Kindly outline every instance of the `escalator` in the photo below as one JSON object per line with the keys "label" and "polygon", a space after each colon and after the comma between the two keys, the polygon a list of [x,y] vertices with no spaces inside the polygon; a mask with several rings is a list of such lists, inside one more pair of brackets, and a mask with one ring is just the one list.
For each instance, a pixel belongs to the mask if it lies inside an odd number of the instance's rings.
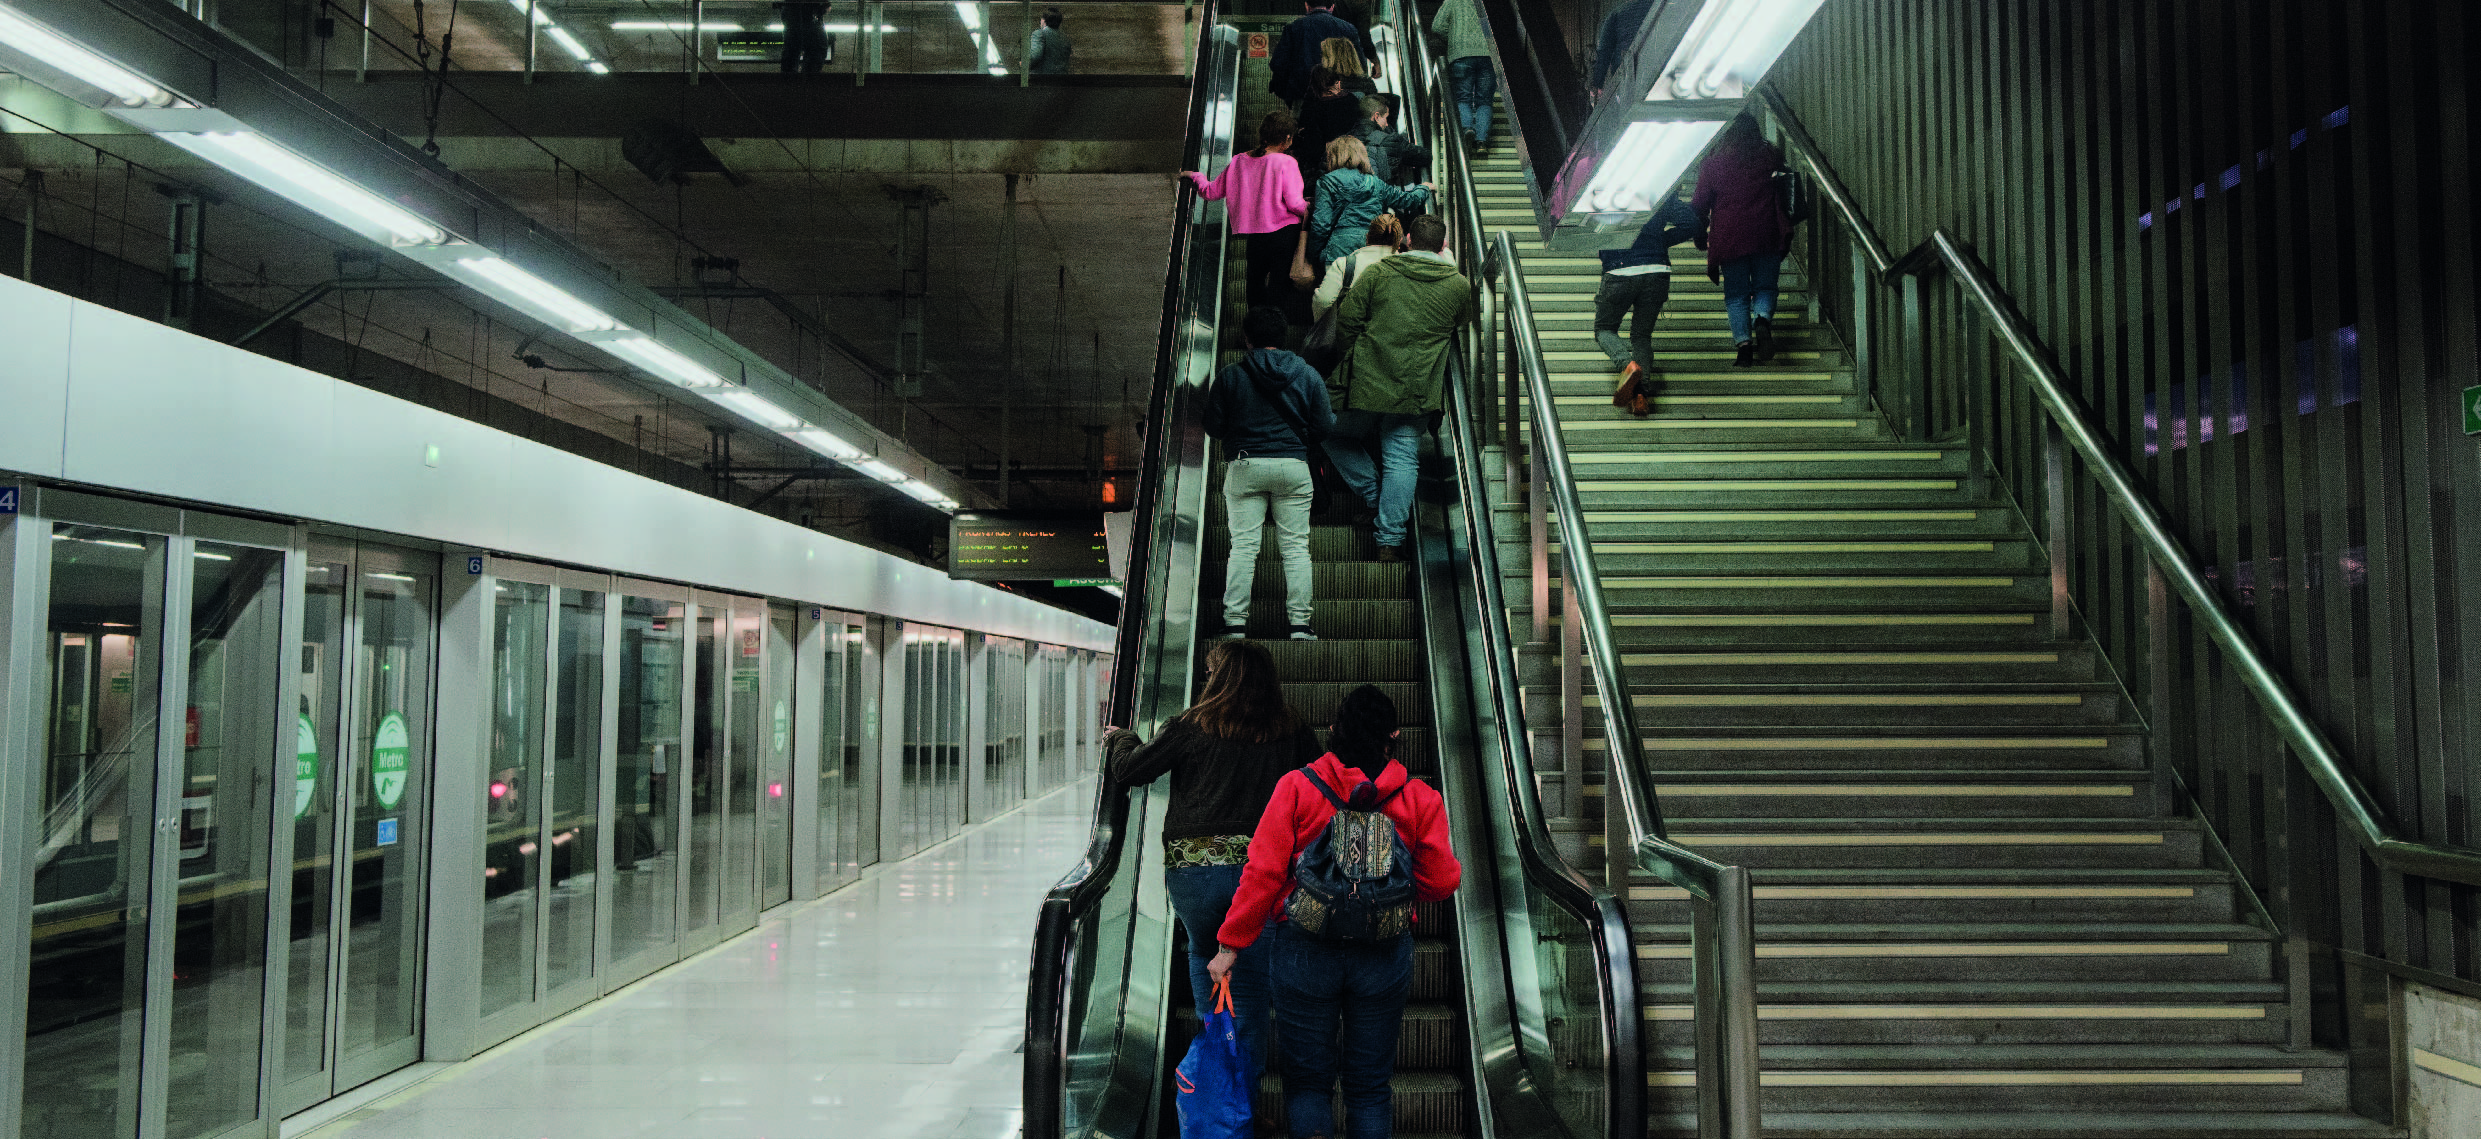
{"label": "escalator", "polygon": [[[1559,859],[1529,778],[1521,722],[1512,656],[1490,639],[1485,581],[1474,573],[1471,502],[1419,505],[1411,564],[1380,563],[1368,533],[1344,525],[1313,528],[1317,642],[1264,639],[1286,680],[1287,698],[1312,723],[1326,724],[1345,691],[1366,682],[1390,692],[1406,724],[1403,761],[1444,793],[1465,880],[1454,900],[1420,909],[1414,981],[1396,1057],[1395,1132],[1410,1139],[1512,1135],[1607,1139],[1642,1128],[1642,1064],[1633,1015],[1634,965],[1622,903]],[[1083,860],[1042,903],[1028,994],[1024,1133],[1028,1138],[1177,1136],[1168,1076],[1194,1032],[1180,932],[1162,890],[1159,835],[1168,787],[1098,790],[1092,838]],[[1225,232],[1224,210],[1183,185],[1169,261],[1162,345],[1134,516],[1131,569],[1109,720],[1150,736],[1188,704],[1221,587],[1225,537],[1213,443],[1197,427],[1205,389],[1218,367],[1237,358],[1241,245]],[[1216,172],[1263,112],[1265,63],[1244,58],[1244,35],[1280,25],[1217,21],[1208,7],[1200,29],[1185,167]],[[1281,614],[1281,572],[1271,541],[1263,552],[1252,611],[1265,624]],[[1387,77],[1418,76],[1417,46],[1380,29]],[[1418,133],[1434,122],[1425,82],[1406,96],[1405,125]],[[1282,1119],[1273,1064],[1258,1101],[1262,1119]],[[1450,435],[1441,453],[1470,466],[1482,452]]]}

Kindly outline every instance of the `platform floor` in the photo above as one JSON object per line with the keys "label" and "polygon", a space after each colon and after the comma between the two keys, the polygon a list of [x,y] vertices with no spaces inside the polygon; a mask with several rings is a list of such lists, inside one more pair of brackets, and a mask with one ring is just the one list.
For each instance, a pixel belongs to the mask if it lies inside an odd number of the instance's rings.
{"label": "platform floor", "polygon": [[284,1139],[928,1139],[941,1136],[1010,1139],[1021,1130],[1021,1045],[1028,950],[1038,901],[1081,852],[1088,835],[1094,784],[1089,777],[907,860],[872,868],[859,882],[824,898],[771,911],[756,929],[461,1064],[424,1065],[395,1077],[373,1101],[322,1121],[316,1111],[287,1122]]}

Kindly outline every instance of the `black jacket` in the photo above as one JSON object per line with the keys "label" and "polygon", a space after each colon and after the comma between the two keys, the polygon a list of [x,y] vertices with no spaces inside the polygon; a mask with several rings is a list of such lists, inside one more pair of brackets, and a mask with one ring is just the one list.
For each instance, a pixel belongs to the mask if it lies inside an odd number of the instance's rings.
{"label": "black jacket", "polygon": [[1321,438],[1333,428],[1334,419],[1324,379],[1299,356],[1283,349],[1254,349],[1240,361],[1221,370],[1208,394],[1202,425],[1207,434],[1223,441],[1231,457],[1308,459],[1316,438],[1304,440],[1268,401],[1269,388],[1290,407],[1303,426]]}
{"label": "black jacket", "polygon": [[1289,772],[1315,762],[1324,751],[1313,728],[1302,726],[1292,736],[1267,743],[1242,743],[1210,736],[1184,718],[1173,720],[1153,742],[1138,746],[1134,732],[1115,733],[1109,742],[1107,768],[1112,781],[1125,787],[1148,783],[1169,771],[1172,800],[1164,822],[1165,839],[1254,834],[1278,781]]}

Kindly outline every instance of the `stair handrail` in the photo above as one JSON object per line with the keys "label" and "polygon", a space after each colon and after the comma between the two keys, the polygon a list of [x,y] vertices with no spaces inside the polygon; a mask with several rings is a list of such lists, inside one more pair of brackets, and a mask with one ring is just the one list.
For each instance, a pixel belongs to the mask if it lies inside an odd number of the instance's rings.
{"label": "stair handrail", "polygon": [[1958,283],[2020,367],[2016,369],[2068,447],[2082,459],[2113,511],[2138,541],[2152,565],[2234,667],[2259,708],[2336,813],[2344,828],[2381,868],[2404,875],[2481,886],[2481,849],[2401,838],[2382,807],[2196,569],[2187,551],[2067,387],[2055,356],[1969,245],[1941,226],[1907,254],[1891,260],[1820,151],[1781,96],[1770,87],[1761,91],[1762,104],[1813,175],[1816,186],[1876,268],[1876,283],[1892,287],[1942,271]]}
{"label": "stair handrail", "polygon": [[[1507,332],[1527,396],[1534,512],[1545,496],[1558,523],[1566,609],[1561,615],[1562,639],[1581,636],[1584,660],[1601,704],[1605,757],[1606,857],[1614,893],[1629,889],[1623,845],[1638,867],[1688,892],[1693,915],[1692,941],[1700,1133],[1725,1139],[1757,1139],[1760,1116],[1752,888],[1748,868],[1719,863],[1669,840],[1655,792],[1642,773],[1642,742],[1568,453],[1556,414],[1556,404],[1521,265],[1509,231],[1496,230],[1486,276],[1503,293]],[[1547,600],[1537,583],[1534,610],[1537,630],[1547,618]],[[1538,583],[1544,564],[1537,528],[1534,563]],[[1512,423],[1507,445],[1518,445]],[[1620,828],[1609,827],[1615,809]]]}
{"label": "stair handrail", "polygon": [[[1198,354],[1211,375],[1220,309],[1225,222],[1206,218],[1203,201],[1185,178],[1177,188],[1155,378],[1133,510],[1133,540],[1122,621],[1117,632],[1109,719],[1127,727],[1150,726],[1186,704],[1195,634],[1194,597],[1206,458],[1195,415],[1205,380],[1194,374]],[[1105,905],[1134,854],[1132,789],[1117,786],[1106,776],[1100,780],[1088,846],[1078,862],[1041,901],[1030,955],[1022,1088],[1024,1139],[1065,1139],[1075,990],[1080,931]],[[1238,35],[1220,24],[1217,0],[1206,0],[1199,10],[1198,61],[1191,93],[1185,154],[1199,165],[1231,153],[1230,86],[1237,82]],[[1131,1055],[1130,1041],[1116,1039],[1112,1048],[1131,1084],[1159,1076],[1161,1036],[1156,1032],[1151,1055]],[[1138,1124],[1154,1103],[1152,1090],[1114,1084],[1114,1102]],[[1129,948],[1121,970],[1124,996],[1139,955]],[[1177,596],[1185,586],[1190,599],[1185,617]]]}

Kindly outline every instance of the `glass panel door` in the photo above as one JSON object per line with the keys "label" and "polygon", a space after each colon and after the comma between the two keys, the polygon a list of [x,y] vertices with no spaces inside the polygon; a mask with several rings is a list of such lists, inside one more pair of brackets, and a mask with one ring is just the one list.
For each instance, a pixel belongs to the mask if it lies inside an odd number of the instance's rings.
{"label": "glass panel door", "polygon": [[605,711],[606,592],[579,588],[560,588],[554,648],[553,742],[546,802],[550,809],[545,846],[548,893],[545,921],[545,993],[556,1003],[567,1003],[565,995],[590,996],[594,971],[598,846]]}
{"label": "glass panel door", "polygon": [[61,524],[52,533],[47,635],[47,743],[33,798],[39,816],[32,862],[33,906],[25,1046],[22,1053],[24,1133],[74,1139],[113,1139],[136,1134],[139,1112],[139,1063],[151,892],[166,541],[153,535]]}
{"label": "glass panel door", "polygon": [[537,804],[547,743],[546,704],[549,680],[552,587],[528,581],[502,579],[494,584],[491,701],[492,731],[482,787],[472,788],[467,797],[484,818],[481,833],[482,904],[480,1014],[485,1017],[535,1002],[538,976],[540,820]]}
{"label": "glass panel door", "polygon": [[759,773],[759,906],[770,907],[790,901],[792,891],[792,768],[795,713],[795,666],[798,626],[796,610],[776,605],[768,609],[762,732],[765,743]]}
{"label": "glass panel door", "polygon": [[173,1139],[207,1135],[259,1118],[267,955],[269,860],[276,797],[268,776],[287,720],[282,702],[284,551],[201,541],[190,552],[186,722],[179,780],[178,915],[173,925],[166,1134]]}
{"label": "glass panel door", "polygon": [[694,951],[717,940],[715,930],[721,916],[724,826],[727,786],[725,723],[728,707],[729,662],[726,657],[730,640],[728,611],[701,603],[695,619],[695,666],[692,685],[691,757],[688,790],[687,821],[688,879],[686,887],[685,951]]}
{"label": "glass panel door", "polygon": [[279,1078],[286,1091],[280,1106],[288,1112],[325,1098],[332,1086],[328,1059],[333,1040],[330,1025],[335,850],[339,806],[336,790],[347,668],[347,619],[353,576],[350,548],[341,551],[317,550],[306,570],[295,751],[290,894],[282,1064]]}
{"label": "glass panel door", "polygon": [[[758,907],[758,847],[761,789],[759,771],[768,749],[762,736],[770,716],[766,709],[764,674],[767,613],[763,603],[737,599],[729,613],[725,654],[729,677],[725,700],[725,782],[722,790],[723,810],[721,921],[725,935],[755,927]],[[789,734],[784,750],[789,755]]]}
{"label": "glass panel door", "polygon": [[686,606],[679,600],[629,596],[621,598],[617,759],[613,845],[612,984],[618,984],[677,958],[679,877],[679,785],[674,781],[682,766],[684,684],[687,662]]}
{"label": "glass panel door", "polygon": [[983,768],[983,786],[990,805],[987,814],[995,815],[1010,808],[1025,798],[1025,642],[1006,638],[988,637],[983,654],[986,693]]}
{"label": "glass panel door", "polygon": [[818,794],[817,799],[819,881],[822,892],[857,879],[866,847],[864,812],[876,798],[866,792],[865,776],[867,755],[876,740],[868,722],[868,649],[862,624],[830,614],[826,638]]}

